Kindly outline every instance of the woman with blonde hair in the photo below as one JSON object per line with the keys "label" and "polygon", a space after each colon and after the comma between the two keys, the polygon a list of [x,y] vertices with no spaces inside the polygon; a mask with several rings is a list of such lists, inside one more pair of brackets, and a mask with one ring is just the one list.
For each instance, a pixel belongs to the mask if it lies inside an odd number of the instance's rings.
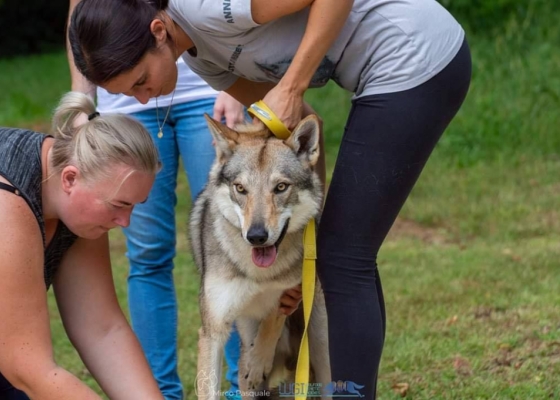
{"label": "woman with blonde hair", "polygon": [[[118,304],[112,279],[107,232],[113,228],[127,226],[134,205],[145,201],[160,167],[157,151],[150,136],[140,123],[124,115],[99,115],[91,98],[81,93],[72,92],[64,96],[53,118],[53,137],[22,129],[0,128],[0,225],[3,229],[0,244],[0,372],[0,398],[14,400],[33,398],[42,399],[101,399],[98,395],[83,382],[54,362],[46,292],[52,284],[66,332],[86,366],[106,394],[112,399],[163,399],[138,342]],[[85,114],[89,121],[78,126],[76,121]]]}

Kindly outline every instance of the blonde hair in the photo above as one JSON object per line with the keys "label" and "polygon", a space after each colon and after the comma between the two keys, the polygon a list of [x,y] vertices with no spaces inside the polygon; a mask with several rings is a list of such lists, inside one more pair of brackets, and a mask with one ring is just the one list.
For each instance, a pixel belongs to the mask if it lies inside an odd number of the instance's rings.
{"label": "blonde hair", "polygon": [[[92,181],[101,176],[110,177],[111,167],[118,163],[129,165],[134,170],[155,174],[161,169],[157,150],[150,135],[140,122],[124,114],[96,114],[95,104],[92,98],[80,92],[70,92],[64,95],[54,113],[53,120],[53,135],[55,139],[51,152],[52,173],[60,173],[68,164],[77,167],[86,181]],[[93,117],[82,125],[77,125],[77,119],[83,114]]]}

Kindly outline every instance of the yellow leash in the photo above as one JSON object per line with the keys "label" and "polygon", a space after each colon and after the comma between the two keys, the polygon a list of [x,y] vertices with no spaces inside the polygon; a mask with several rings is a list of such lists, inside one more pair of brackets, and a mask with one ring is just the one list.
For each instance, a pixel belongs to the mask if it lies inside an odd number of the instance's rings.
{"label": "yellow leash", "polygon": [[304,231],[304,257],[302,275],[302,286],[303,302],[304,320],[305,324],[298,359],[296,370],[296,387],[300,393],[296,393],[295,399],[300,400],[307,399],[307,393],[308,389],[310,364],[308,334],[308,327],[311,314],[314,297],[315,287],[316,261],[316,247],[315,220],[311,219],[306,227]]}
{"label": "yellow leash", "polygon": [[262,121],[274,135],[280,139],[285,140],[292,134],[287,128],[281,121],[265,103],[262,100],[252,104],[248,109],[248,113],[252,115]]}
{"label": "yellow leash", "polygon": [[[304,251],[304,258],[302,272],[302,289],[304,320],[304,330],[300,347],[296,371],[296,376],[294,388],[295,400],[302,400],[307,399],[307,395],[309,380],[310,359],[309,354],[308,327],[311,314],[314,297],[316,274],[316,245],[315,220],[311,219],[305,229],[303,237]],[[262,100],[251,105],[248,109],[248,113],[261,120],[270,130],[275,136],[281,139],[287,139],[291,133],[280,120]]]}

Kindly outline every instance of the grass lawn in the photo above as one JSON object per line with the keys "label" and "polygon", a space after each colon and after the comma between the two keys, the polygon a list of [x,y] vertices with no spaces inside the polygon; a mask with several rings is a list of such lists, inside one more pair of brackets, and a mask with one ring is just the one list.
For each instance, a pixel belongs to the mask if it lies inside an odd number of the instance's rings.
{"label": "grass lawn", "polygon": [[[387,305],[388,325],[378,390],[380,399],[560,399],[560,169],[560,103],[560,54],[557,49],[558,23],[540,24],[540,15],[533,15],[530,20],[508,23],[500,34],[470,37],[474,66],[471,90],[464,106],[441,141],[401,214],[379,256],[379,264]],[[0,84],[4,91],[0,99],[0,125],[8,125],[46,128],[55,101],[70,85],[63,52],[56,54],[0,61]],[[179,333],[180,373],[186,388],[186,399],[192,399],[196,364],[196,344],[199,321],[197,306],[198,277],[189,252],[185,229],[189,204],[185,179],[182,175],[179,189],[178,219],[179,233],[175,275],[180,307]],[[308,99],[325,120],[329,172],[333,167],[350,96],[330,85],[323,89],[309,93]],[[65,337],[53,301],[52,314],[53,337],[57,362],[96,387]],[[113,232],[112,239],[114,274],[120,301],[126,310],[126,289],[127,263],[122,232]],[[548,21],[557,21],[560,16],[557,11]]]}

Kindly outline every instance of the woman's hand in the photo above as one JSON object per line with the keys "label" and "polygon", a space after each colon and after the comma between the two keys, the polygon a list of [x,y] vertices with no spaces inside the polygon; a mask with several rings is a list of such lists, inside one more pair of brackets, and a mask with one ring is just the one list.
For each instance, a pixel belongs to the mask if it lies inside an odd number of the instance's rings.
{"label": "woman's hand", "polygon": [[286,290],[283,294],[280,300],[280,309],[279,307],[280,312],[288,316],[292,314],[298,307],[301,302],[302,298],[302,290],[301,285],[296,286],[296,287]]}
{"label": "woman's hand", "polygon": [[295,91],[285,88],[280,81],[280,83],[269,91],[265,96],[263,100],[264,102],[276,115],[291,132],[301,120],[303,111],[303,92]]}
{"label": "woman's hand", "polygon": [[226,124],[229,128],[233,128],[236,124],[245,123],[245,118],[244,109],[243,105],[234,98],[225,92],[220,92],[215,102],[214,107],[213,119],[220,122],[225,119]]}

